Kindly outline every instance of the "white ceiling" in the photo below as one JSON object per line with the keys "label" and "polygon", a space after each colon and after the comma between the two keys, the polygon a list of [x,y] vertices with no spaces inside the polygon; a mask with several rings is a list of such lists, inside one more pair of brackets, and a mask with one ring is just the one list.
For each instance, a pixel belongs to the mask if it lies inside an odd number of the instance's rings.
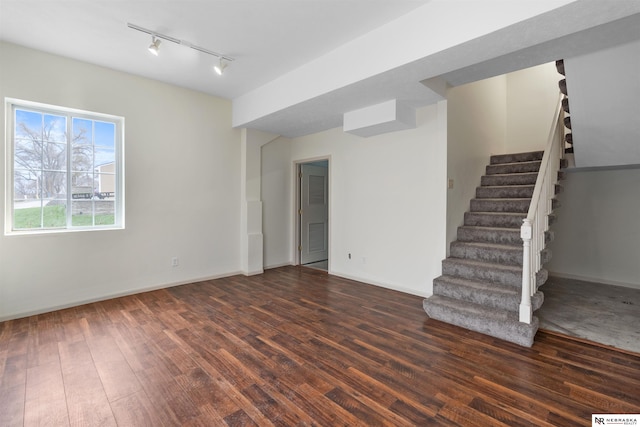
{"label": "white ceiling", "polygon": [[[232,99],[264,84],[343,44],[425,4],[426,0],[126,0],[0,0],[0,39],[33,48],[174,84],[225,98]],[[231,57],[235,59],[221,78],[215,75],[211,67],[218,61],[215,57],[165,41],[161,44],[159,57],[153,57],[147,50],[152,37],[127,27],[128,22]]]}
{"label": "white ceiling", "polygon": [[[440,76],[452,86],[640,39],[640,0],[628,0],[392,0],[0,0],[0,39],[6,41],[177,85],[233,100],[235,125],[292,137],[341,126],[343,113],[392,99],[417,107],[434,101],[434,93],[418,82]],[[243,106],[254,107],[275,96],[260,96],[272,86],[290,92],[298,90],[295,83],[315,85],[357,68],[364,59],[383,62],[395,55],[395,63],[354,80],[328,87],[321,93],[304,96],[238,120],[236,112]],[[128,28],[126,23],[132,23],[234,58],[223,77],[216,76],[211,69],[217,58],[166,41],[162,43],[159,57],[147,53],[151,36]],[[351,45],[368,46],[355,54],[345,55]],[[420,44],[442,46],[437,50],[420,52]],[[474,36],[465,38],[460,35],[472,27],[479,29]],[[381,50],[378,34],[385,34],[386,50]],[[409,58],[405,44],[413,44],[415,56]],[[418,16],[417,26],[404,31],[403,22],[415,23]],[[493,27],[486,23],[493,20],[502,22]],[[333,57],[347,58],[342,61],[328,62]]]}

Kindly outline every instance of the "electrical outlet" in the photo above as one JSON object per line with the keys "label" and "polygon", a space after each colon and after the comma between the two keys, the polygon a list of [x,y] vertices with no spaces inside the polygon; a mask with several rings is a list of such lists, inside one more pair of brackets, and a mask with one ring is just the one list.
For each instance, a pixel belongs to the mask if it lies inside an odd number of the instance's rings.
{"label": "electrical outlet", "polygon": [[179,266],[179,258],[177,257],[172,257],[171,262],[172,267],[176,267]]}
{"label": "electrical outlet", "polygon": [[453,189],[454,187],[454,180],[452,179],[448,179],[448,189]]}

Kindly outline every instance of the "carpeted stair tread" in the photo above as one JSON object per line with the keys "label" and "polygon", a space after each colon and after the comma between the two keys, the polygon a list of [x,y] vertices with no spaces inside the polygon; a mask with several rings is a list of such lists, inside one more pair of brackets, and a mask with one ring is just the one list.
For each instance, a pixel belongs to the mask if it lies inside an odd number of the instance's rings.
{"label": "carpeted stair tread", "polygon": [[538,328],[538,318],[534,315],[531,324],[519,323],[518,314],[509,311],[491,308],[441,296],[435,295],[423,301],[423,307],[427,314],[432,318],[514,343],[526,347],[531,347],[536,332]]}
{"label": "carpeted stair tread", "polygon": [[522,246],[489,243],[471,242],[464,242],[456,241],[451,243],[450,248],[450,257],[454,258],[467,259],[508,265],[521,266],[522,264],[523,250]]}
{"label": "carpeted stair tread", "polygon": [[482,242],[522,246],[522,241],[519,228],[489,227],[464,225],[458,228],[457,235],[457,240],[463,242]]}
{"label": "carpeted stair tread", "polygon": [[464,217],[464,226],[482,226],[491,227],[514,228],[520,228],[522,224],[522,220],[526,218],[526,213],[494,212],[465,212]]}
{"label": "carpeted stair tread", "polygon": [[548,272],[546,269],[542,268],[536,275],[536,285],[538,288],[542,286],[547,282],[548,278]]}
{"label": "carpeted stair tread", "polygon": [[493,186],[516,185],[535,185],[537,178],[537,172],[533,172],[531,173],[519,173],[505,174],[485,175],[481,177],[481,186]]}
{"label": "carpeted stair tread", "polygon": [[486,175],[505,174],[521,173],[530,172],[536,172],[540,169],[541,161],[529,161],[527,162],[522,162],[508,163],[489,165],[486,166]]}
{"label": "carpeted stair tread", "polygon": [[[469,279],[492,282],[505,285],[509,285],[518,288],[522,286],[522,266],[505,265],[489,262],[459,258],[448,257],[442,261],[442,274]],[[548,280],[548,271],[543,268],[536,274],[536,285],[541,286]]]}
{"label": "carpeted stair tread", "polygon": [[492,155],[490,158],[490,164],[496,164],[511,163],[531,161],[541,161],[544,155],[544,151],[535,151],[533,152],[528,152],[508,154],[496,155]]}
{"label": "carpeted stair tread", "polygon": [[[450,248],[450,258],[474,260],[482,262],[516,266],[521,267],[523,258],[523,245],[504,244],[456,241],[451,243]],[[542,265],[549,262],[552,254],[550,248],[546,247],[540,251]]]}
{"label": "carpeted stair tread", "polygon": [[549,245],[548,244],[554,241],[555,237],[555,234],[553,230],[547,230],[545,233],[545,244]]}
{"label": "carpeted stair tread", "polygon": [[449,257],[442,261],[442,274],[465,278],[469,279],[487,281],[517,287],[521,287],[522,283],[522,266],[517,266],[505,265],[481,261]]}
{"label": "carpeted stair tread", "polygon": [[495,198],[497,199],[490,198],[480,199],[476,198],[471,200],[470,205],[470,212],[498,212],[521,213],[527,213],[531,202],[531,198]]}
{"label": "carpeted stair tread", "polygon": [[[433,294],[461,300],[473,303],[515,312],[519,312],[519,305],[521,301],[521,294],[519,289],[506,285],[502,285],[489,282],[467,279],[444,275],[437,277],[434,281]],[[540,292],[536,292],[532,297],[532,309],[535,311],[540,308],[544,300],[544,295]]]}
{"label": "carpeted stair tread", "polygon": [[505,185],[503,186],[481,186],[476,188],[476,198],[480,199],[509,198],[526,198],[531,199],[535,185]]}

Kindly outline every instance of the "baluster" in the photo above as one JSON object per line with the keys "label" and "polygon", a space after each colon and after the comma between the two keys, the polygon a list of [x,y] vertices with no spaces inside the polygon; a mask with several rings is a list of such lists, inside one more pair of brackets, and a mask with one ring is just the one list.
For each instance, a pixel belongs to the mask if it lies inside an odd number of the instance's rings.
{"label": "baluster", "polygon": [[543,157],[527,217],[523,221],[520,234],[523,241],[522,292],[519,313],[520,322],[531,323],[533,315],[531,304],[531,298],[537,290],[537,273],[542,269],[542,250],[545,246],[545,238],[549,225],[548,217],[553,209],[553,199],[555,195],[555,187],[560,166],[560,159],[564,154],[564,147],[562,141],[561,115],[562,107],[560,95],[556,111]]}

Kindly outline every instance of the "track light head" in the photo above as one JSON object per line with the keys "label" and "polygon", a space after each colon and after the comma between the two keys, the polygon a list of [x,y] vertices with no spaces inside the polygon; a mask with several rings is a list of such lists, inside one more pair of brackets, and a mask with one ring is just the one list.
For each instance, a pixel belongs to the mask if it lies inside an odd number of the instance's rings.
{"label": "track light head", "polygon": [[223,75],[224,71],[228,64],[227,64],[221,57],[218,64],[214,66],[214,70],[219,76]]}
{"label": "track light head", "polygon": [[162,41],[154,36],[152,36],[152,42],[148,48],[149,52],[153,54],[154,56],[158,56],[159,52],[159,46],[161,42]]}

